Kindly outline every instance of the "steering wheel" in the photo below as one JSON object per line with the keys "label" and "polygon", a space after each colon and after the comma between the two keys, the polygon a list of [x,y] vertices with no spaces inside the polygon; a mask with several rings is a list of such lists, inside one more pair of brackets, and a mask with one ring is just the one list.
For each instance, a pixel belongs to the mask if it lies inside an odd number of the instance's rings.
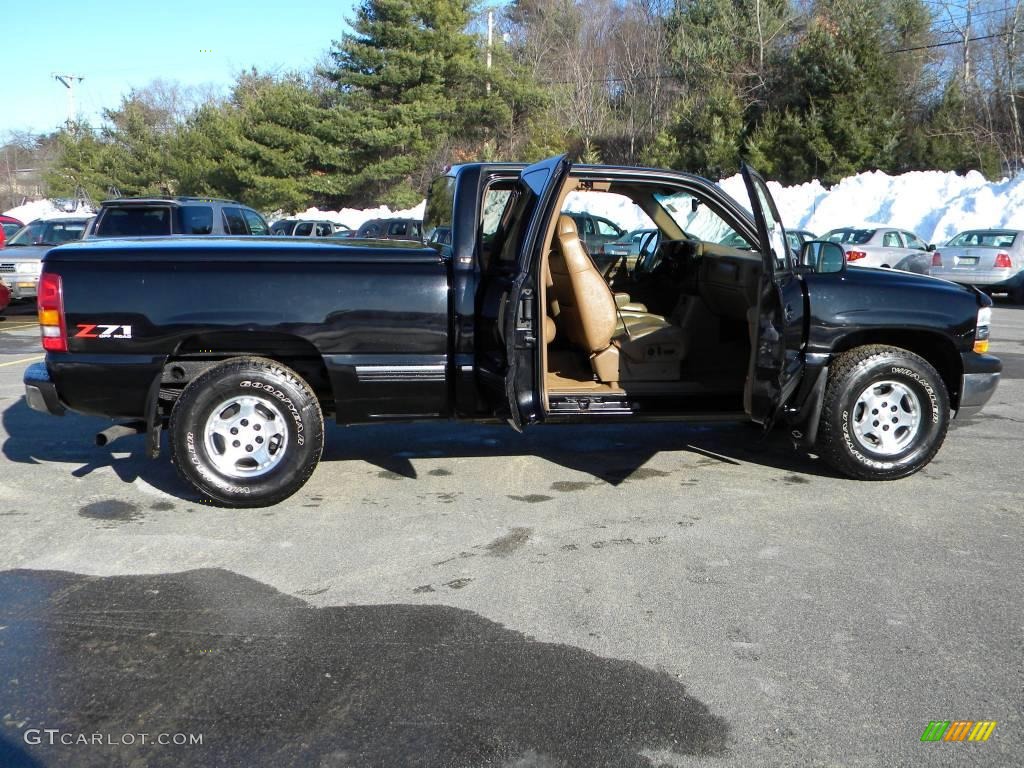
{"label": "steering wheel", "polygon": [[651,232],[644,235],[639,246],[639,254],[633,270],[633,277],[637,279],[649,276],[661,264],[661,257],[659,249],[660,232]]}

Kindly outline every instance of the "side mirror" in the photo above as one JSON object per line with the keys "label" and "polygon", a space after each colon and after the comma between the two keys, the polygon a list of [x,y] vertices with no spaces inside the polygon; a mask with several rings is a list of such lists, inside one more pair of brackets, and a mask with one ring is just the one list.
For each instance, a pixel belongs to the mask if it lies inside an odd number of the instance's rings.
{"label": "side mirror", "polygon": [[925,250],[928,252],[932,252],[935,251],[937,246],[933,243],[931,243],[927,245]]}
{"label": "side mirror", "polygon": [[806,241],[801,248],[800,263],[819,274],[843,272],[846,266],[846,254],[839,244],[826,241]]}
{"label": "side mirror", "polygon": [[696,197],[691,199],[691,209],[692,213],[697,213],[699,207],[701,203]]}

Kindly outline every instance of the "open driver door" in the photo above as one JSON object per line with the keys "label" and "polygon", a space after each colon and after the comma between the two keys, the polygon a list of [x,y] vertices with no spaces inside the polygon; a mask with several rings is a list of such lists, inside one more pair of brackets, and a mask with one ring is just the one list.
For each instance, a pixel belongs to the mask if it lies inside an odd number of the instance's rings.
{"label": "open driver door", "polygon": [[759,247],[763,261],[755,317],[750,317],[752,349],[744,395],[744,407],[752,420],[770,428],[782,407],[790,398],[801,378],[804,366],[803,358],[805,309],[803,281],[794,256],[787,245],[786,234],[777,209],[763,178],[744,162],[741,170],[749,197],[759,237]]}

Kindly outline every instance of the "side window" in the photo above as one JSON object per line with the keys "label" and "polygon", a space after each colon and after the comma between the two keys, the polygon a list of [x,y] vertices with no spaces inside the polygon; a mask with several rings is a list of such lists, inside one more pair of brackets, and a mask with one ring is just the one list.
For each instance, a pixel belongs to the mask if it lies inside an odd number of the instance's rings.
{"label": "side window", "polygon": [[302,236],[304,237],[312,235],[314,224],[313,222],[301,222],[295,226],[294,236]]}
{"label": "side window", "polygon": [[595,219],[596,225],[597,223],[598,232],[601,236],[618,237],[621,233],[619,229],[609,222],[603,219]]}
{"label": "side window", "polygon": [[318,223],[316,226],[316,237],[330,237],[332,233],[332,228],[330,224],[326,223]]}
{"label": "side window", "polygon": [[249,228],[251,234],[255,236],[262,236],[268,234],[268,229],[265,221],[256,212],[249,209],[241,209],[244,218]]}
{"label": "side window", "polygon": [[390,224],[388,230],[388,235],[394,237],[402,237],[406,236],[408,230],[408,226],[406,222],[395,222]]}
{"label": "side window", "polygon": [[210,235],[213,230],[213,210],[211,205],[188,205],[180,207],[181,233],[188,235]]}
{"label": "side window", "polygon": [[371,239],[379,238],[380,234],[380,226],[376,223],[370,223],[372,224],[366,225],[360,237]]}
{"label": "side window", "polygon": [[903,245],[897,233],[889,231],[884,233],[883,238],[883,247],[890,247],[901,248]]}
{"label": "side window", "polygon": [[225,232],[230,235],[248,235],[249,233],[244,220],[239,209],[232,207],[225,207],[223,210],[223,216]]}
{"label": "side window", "polygon": [[270,229],[271,235],[280,236],[287,236],[291,227],[291,222],[279,221],[273,224]]}
{"label": "side window", "polygon": [[588,236],[594,234],[594,220],[590,216],[586,217],[583,217],[583,234]]}
{"label": "side window", "polygon": [[927,248],[926,244],[922,241],[914,233],[903,232],[902,234],[908,248],[913,248],[919,250],[926,250]]}

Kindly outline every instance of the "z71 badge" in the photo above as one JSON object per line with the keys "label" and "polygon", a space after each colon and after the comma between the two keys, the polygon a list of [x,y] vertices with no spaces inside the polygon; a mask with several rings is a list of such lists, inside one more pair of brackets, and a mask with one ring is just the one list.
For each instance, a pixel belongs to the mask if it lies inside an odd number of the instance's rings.
{"label": "z71 badge", "polygon": [[83,324],[77,324],[78,331],[73,338],[100,339],[132,339],[132,325]]}

